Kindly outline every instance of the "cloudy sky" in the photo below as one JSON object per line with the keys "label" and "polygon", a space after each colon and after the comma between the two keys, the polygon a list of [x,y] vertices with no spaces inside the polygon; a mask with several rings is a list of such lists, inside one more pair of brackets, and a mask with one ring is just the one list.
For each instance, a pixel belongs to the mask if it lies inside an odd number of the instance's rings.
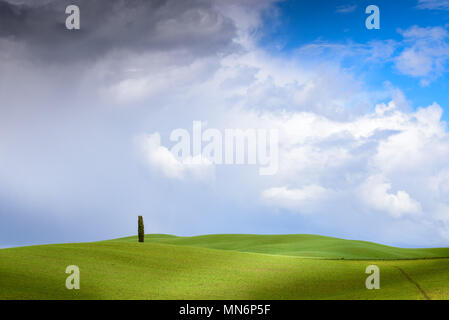
{"label": "cloudy sky", "polygon": [[[449,135],[446,123],[449,117],[449,0],[354,1],[200,0],[70,0],[0,0],[0,247],[45,243],[93,241],[136,234],[137,215],[144,215],[146,232],[185,235],[220,233],[311,233],[404,246],[449,246]],[[204,128],[231,129],[271,128],[279,131],[279,171],[274,175],[260,176],[258,165],[214,165],[206,161],[193,165],[191,159],[176,159],[170,151],[172,131],[180,128],[192,132],[193,121],[200,121]],[[67,30],[65,8],[70,4],[78,4],[81,14],[81,30]],[[365,7],[375,3],[380,9],[380,30],[367,30]]]}

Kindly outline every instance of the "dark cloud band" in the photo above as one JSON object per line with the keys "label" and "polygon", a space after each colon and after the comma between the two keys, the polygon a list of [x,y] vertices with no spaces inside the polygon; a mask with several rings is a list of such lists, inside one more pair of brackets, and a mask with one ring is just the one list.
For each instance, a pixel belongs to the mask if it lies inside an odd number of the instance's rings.
{"label": "dark cloud band", "polygon": [[[0,38],[5,38],[25,44],[30,54],[47,61],[69,61],[97,58],[113,50],[145,51],[150,50],[172,50],[181,49],[190,51],[196,55],[208,54],[228,48],[235,36],[235,27],[232,21],[215,9],[210,1],[192,0],[179,1],[175,0],[111,0],[45,1],[29,4],[0,0]],[[79,5],[81,13],[81,30],[67,30],[65,26],[66,15],[65,8],[71,4]]]}

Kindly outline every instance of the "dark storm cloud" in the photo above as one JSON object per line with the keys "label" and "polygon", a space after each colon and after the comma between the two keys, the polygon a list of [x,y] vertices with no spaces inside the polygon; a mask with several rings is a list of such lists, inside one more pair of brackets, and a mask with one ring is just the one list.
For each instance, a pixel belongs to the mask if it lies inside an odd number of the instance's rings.
{"label": "dark storm cloud", "polygon": [[[29,54],[40,59],[65,62],[97,58],[113,50],[145,51],[150,50],[186,50],[197,55],[208,54],[226,49],[230,45],[235,34],[235,28],[231,20],[220,14],[212,5],[212,1],[192,0],[82,0],[75,1],[57,0],[34,1],[30,3],[0,0],[0,39],[8,39],[25,45]],[[71,4],[79,5],[81,13],[81,30],[67,30],[65,26],[66,17],[65,8]]]}

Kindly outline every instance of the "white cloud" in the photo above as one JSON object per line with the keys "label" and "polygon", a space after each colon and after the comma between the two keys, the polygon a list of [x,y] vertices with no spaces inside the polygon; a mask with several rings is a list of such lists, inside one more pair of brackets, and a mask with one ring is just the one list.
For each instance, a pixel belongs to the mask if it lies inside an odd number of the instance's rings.
{"label": "white cloud", "polygon": [[349,13],[354,12],[357,8],[358,6],[355,4],[349,4],[345,5],[342,5],[337,7],[336,12],[339,13]]}
{"label": "white cloud", "polygon": [[441,10],[449,10],[449,0],[418,0],[419,2],[417,6],[418,8],[422,9]]}
{"label": "white cloud", "polygon": [[254,123],[258,121],[264,125],[279,129],[281,142],[279,174],[273,178],[272,187],[265,187],[261,192],[262,198],[267,205],[290,210],[294,212],[308,213],[312,212],[316,215],[325,215],[329,213],[341,214],[350,198],[352,213],[345,212],[350,215],[367,214],[373,213],[398,220],[411,219],[411,224],[415,224],[417,228],[432,228],[440,233],[448,232],[442,224],[436,223],[441,219],[436,208],[448,203],[447,172],[449,172],[449,136],[446,130],[445,123],[441,121],[442,111],[441,107],[435,103],[425,108],[421,108],[412,113],[398,108],[395,102],[377,105],[374,111],[342,122],[311,112],[286,112],[279,114],[268,112],[263,114],[239,115],[245,122]]}
{"label": "white cloud", "polygon": [[382,176],[374,176],[369,178],[361,187],[361,195],[366,204],[377,210],[387,212],[397,219],[404,215],[411,214],[418,214],[421,210],[421,206],[419,202],[411,198],[409,194],[402,190],[398,190],[396,194],[389,192],[391,188],[391,184],[385,181]]}
{"label": "white cloud", "polygon": [[328,194],[328,191],[324,188],[320,186],[316,185],[309,185],[303,187],[299,189],[290,189],[286,187],[276,187],[267,189],[262,192],[262,197],[268,204],[304,213],[310,211],[311,208],[317,201],[324,200]]}
{"label": "white cloud", "polygon": [[214,168],[212,162],[200,156],[191,157],[187,157],[184,159],[177,159],[170,150],[163,146],[161,146],[161,138],[158,132],[138,138],[140,147],[143,152],[148,165],[152,169],[160,172],[170,179],[181,180],[187,178],[191,178],[195,180],[202,180],[206,181],[214,178]]}
{"label": "white cloud", "polygon": [[402,73],[413,77],[422,78],[422,85],[428,85],[431,81],[438,77],[447,70],[447,63],[449,60],[449,33],[444,27],[431,27],[423,28],[414,26],[404,31],[400,31],[404,39],[404,48],[400,54],[395,59],[396,68]]}
{"label": "white cloud", "polygon": [[442,114],[442,110],[439,105],[434,104],[426,108],[420,109],[413,114],[405,118],[398,133],[380,141],[376,154],[373,158],[374,163],[384,172],[390,173],[395,173],[399,172],[412,174],[417,171],[427,172],[433,168],[444,167],[446,162],[444,159],[449,156],[448,136],[445,127],[445,123],[440,121]]}
{"label": "white cloud", "polygon": [[429,177],[428,186],[427,186],[431,192],[431,193],[435,198],[440,199],[449,199],[449,169],[443,169],[436,174],[434,175]]}
{"label": "white cloud", "polygon": [[100,93],[105,101],[127,106],[133,105],[166,95],[171,96],[178,92],[182,92],[185,87],[191,87],[192,83],[199,82],[208,77],[210,70],[217,67],[217,62],[216,58],[205,57],[201,58],[195,58],[183,52],[174,51],[165,53],[156,53],[152,52],[141,54],[129,54],[124,56],[114,53],[108,56],[89,71],[86,78],[93,79],[103,84]]}
{"label": "white cloud", "polygon": [[416,77],[426,76],[432,72],[434,67],[433,62],[432,56],[415,47],[404,50],[400,56],[396,60],[396,66],[402,73]]}
{"label": "white cloud", "polygon": [[346,43],[330,43],[321,40],[306,44],[297,49],[298,58],[312,61],[318,65],[323,63],[323,60],[340,63],[346,59],[351,59],[352,63],[362,70],[375,64],[384,64],[393,62],[395,68],[401,73],[419,79],[422,86],[428,86],[447,71],[449,59],[449,33],[446,26],[424,27],[420,27],[416,25],[404,30],[398,29],[403,38],[402,42],[390,39],[384,40],[375,40],[365,43],[355,43],[351,41],[346,41]]}
{"label": "white cloud", "polygon": [[[442,108],[436,103],[412,112],[404,93],[388,84],[383,95],[391,97],[391,101],[369,106],[375,97],[364,91],[358,80],[350,76],[336,77],[343,74],[339,69],[311,70],[302,64],[288,60],[281,61],[252,48],[246,52],[223,57],[217,65],[210,64],[208,81],[198,80],[191,82],[184,93],[191,102],[198,103],[204,107],[189,115],[188,119],[204,119],[211,128],[259,128],[278,129],[280,133],[280,161],[278,174],[263,181],[255,178],[244,180],[237,175],[227,174],[226,180],[239,181],[240,189],[257,190],[267,208],[281,208],[320,217],[333,213],[336,220],[342,214],[348,219],[362,214],[375,215],[414,227],[418,230],[435,230],[437,235],[446,232],[438,221],[435,208],[446,203],[446,197],[442,194],[429,202],[432,182],[444,183],[444,175],[438,178],[435,173],[449,170],[449,138],[445,125],[441,120]],[[174,159],[167,148],[159,146],[169,159],[165,165],[152,159],[152,167],[165,168],[166,175],[188,182],[186,164]],[[350,109],[349,105],[366,105],[370,108]],[[178,110],[180,114],[187,115],[183,103]],[[357,88],[358,93],[341,93],[352,88]],[[169,129],[181,127],[178,122]],[[348,198],[352,203],[348,209]],[[221,171],[217,170],[219,180]],[[186,124],[191,127],[191,120]],[[377,180],[372,177],[383,177]]]}
{"label": "white cloud", "polygon": [[434,229],[438,230],[442,237],[447,241],[449,241],[449,205],[443,204],[444,205],[439,205],[436,210],[435,221],[436,219],[435,224],[436,224],[439,226]]}

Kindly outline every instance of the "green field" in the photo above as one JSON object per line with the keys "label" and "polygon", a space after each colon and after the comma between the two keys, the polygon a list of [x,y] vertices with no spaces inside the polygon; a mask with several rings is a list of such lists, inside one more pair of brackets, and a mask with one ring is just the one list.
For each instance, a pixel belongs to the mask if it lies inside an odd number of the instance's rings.
{"label": "green field", "polygon": [[[136,236],[100,242],[48,245],[0,249],[0,299],[427,299],[449,299],[449,248],[433,249],[403,249],[379,245],[374,243],[308,235],[214,235],[191,237],[179,237],[167,235],[146,235],[144,243],[137,243]],[[65,286],[65,268],[69,265],[78,265],[81,271],[81,290],[67,290]],[[373,263],[380,268],[380,290],[366,290],[365,285],[365,268]]]}

